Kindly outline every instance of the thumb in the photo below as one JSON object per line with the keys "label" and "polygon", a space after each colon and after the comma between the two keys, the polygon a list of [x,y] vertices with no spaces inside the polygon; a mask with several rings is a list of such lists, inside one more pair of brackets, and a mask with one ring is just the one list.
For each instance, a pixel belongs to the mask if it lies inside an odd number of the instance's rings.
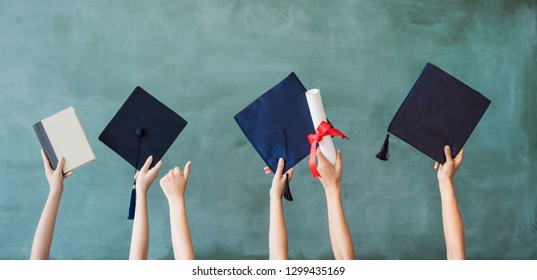
{"label": "thumb", "polygon": [[448,144],[444,147],[445,159],[446,157],[446,162],[451,162],[449,163],[453,162],[453,159],[451,153],[451,149]]}
{"label": "thumb", "polygon": [[324,164],[328,161],[322,152],[320,148],[317,148],[317,152],[316,153],[319,163],[319,166],[322,162]]}
{"label": "thumb", "polygon": [[279,158],[277,169],[275,173],[275,175],[281,175],[279,176],[283,175],[283,171],[285,163],[284,159],[283,158]]}
{"label": "thumb", "polygon": [[340,150],[337,150],[336,157],[336,161],[335,165],[338,170],[342,168],[342,155]]}
{"label": "thumb", "polygon": [[63,170],[65,165],[65,158],[63,157],[62,156],[58,162],[55,172],[59,172],[63,174]]}
{"label": "thumb", "polygon": [[454,161],[455,163],[460,165],[462,163],[464,155],[464,147],[463,147],[454,159]]}
{"label": "thumb", "polygon": [[150,170],[156,172],[157,174],[163,165],[162,159],[161,161],[160,159],[158,163],[157,161],[157,164]]}
{"label": "thumb", "polygon": [[153,158],[154,157],[150,156],[146,159],[146,161],[140,170],[140,171],[145,173],[148,172],[150,166],[153,160]]}

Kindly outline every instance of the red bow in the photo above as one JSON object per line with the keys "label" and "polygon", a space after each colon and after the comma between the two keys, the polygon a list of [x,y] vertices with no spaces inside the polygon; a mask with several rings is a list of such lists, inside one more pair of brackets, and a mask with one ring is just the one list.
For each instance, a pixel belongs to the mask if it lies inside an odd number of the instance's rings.
{"label": "red bow", "polygon": [[322,140],[324,136],[339,136],[346,140],[350,139],[337,129],[333,127],[328,122],[322,121],[317,128],[315,134],[309,134],[307,137],[311,145],[310,153],[309,166],[311,172],[315,181],[316,177],[321,177],[317,169],[315,160],[317,144]]}

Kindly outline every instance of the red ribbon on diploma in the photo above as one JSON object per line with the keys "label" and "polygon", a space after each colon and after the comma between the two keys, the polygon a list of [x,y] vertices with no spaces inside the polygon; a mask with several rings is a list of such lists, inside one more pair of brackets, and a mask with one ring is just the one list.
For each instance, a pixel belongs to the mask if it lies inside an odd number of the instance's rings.
{"label": "red ribbon on diploma", "polygon": [[324,121],[322,121],[317,128],[315,134],[309,134],[307,137],[311,145],[310,153],[309,166],[311,172],[315,181],[316,177],[321,177],[316,167],[316,160],[315,162],[317,144],[322,140],[324,136],[339,136],[345,139],[349,140],[349,138],[337,129],[328,123]]}

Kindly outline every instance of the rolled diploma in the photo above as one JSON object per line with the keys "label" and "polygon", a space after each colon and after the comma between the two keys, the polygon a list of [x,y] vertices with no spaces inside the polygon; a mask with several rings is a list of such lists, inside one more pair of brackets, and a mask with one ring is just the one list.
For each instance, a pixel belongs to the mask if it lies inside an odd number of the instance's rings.
{"label": "rolled diploma", "polygon": [[[322,121],[327,121],[322,101],[321,94],[319,89],[311,89],[306,92],[307,103],[309,107],[310,113],[315,129],[316,129]],[[319,143],[319,147],[324,156],[334,165],[336,161],[336,151],[333,142],[332,137],[328,135],[323,137],[323,138]]]}

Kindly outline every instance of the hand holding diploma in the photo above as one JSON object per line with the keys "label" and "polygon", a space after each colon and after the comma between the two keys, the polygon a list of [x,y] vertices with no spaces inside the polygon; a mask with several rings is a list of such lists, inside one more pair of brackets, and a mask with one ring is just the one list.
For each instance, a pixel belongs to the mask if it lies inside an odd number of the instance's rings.
{"label": "hand holding diploma", "polygon": [[321,96],[319,89],[312,89],[305,92],[307,101],[313,123],[317,133],[308,135],[308,139],[311,145],[309,166],[314,179],[321,176],[315,166],[315,158],[316,144],[318,143],[322,153],[330,163],[335,164],[336,162],[336,151],[332,140],[332,136],[339,136],[345,139],[349,138],[338,130],[327,123],[326,115],[324,109]]}

